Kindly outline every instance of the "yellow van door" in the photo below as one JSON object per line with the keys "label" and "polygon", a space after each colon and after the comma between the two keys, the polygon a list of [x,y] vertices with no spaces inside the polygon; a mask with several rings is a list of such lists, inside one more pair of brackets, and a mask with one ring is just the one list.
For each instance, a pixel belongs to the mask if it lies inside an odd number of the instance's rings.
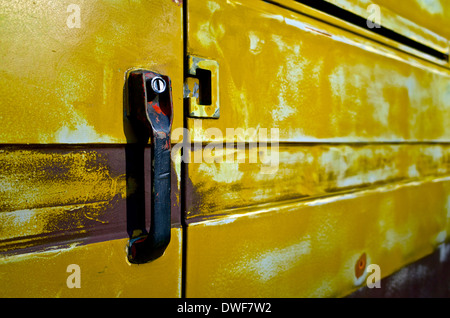
{"label": "yellow van door", "polygon": [[[365,285],[373,269],[377,281],[447,245],[450,231],[450,83],[448,30],[441,33],[410,8],[381,1],[366,1],[386,9],[381,21],[357,1],[322,1],[361,18],[381,23],[392,33],[376,33],[326,11],[318,1],[271,0],[267,1],[196,0],[46,1],[3,2],[0,11],[1,46],[0,87],[0,297],[294,297],[345,296]],[[445,5],[438,19],[445,20]]]}
{"label": "yellow van door", "polygon": [[[136,143],[140,139],[128,117],[126,85],[130,72],[140,69],[151,71],[166,79],[170,78],[173,106],[173,127],[183,127],[183,38],[181,1],[37,1],[2,1],[0,12],[1,46],[0,85],[0,254],[0,297],[179,297],[181,293],[181,276],[182,254],[179,195],[180,167],[172,164],[171,173],[172,199],[170,227],[171,239],[162,256],[146,264],[134,264],[128,255],[129,239],[141,236],[150,225],[148,209],[150,193],[151,147]],[[155,86],[160,91],[164,83],[157,79]]]}
{"label": "yellow van door", "polygon": [[185,291],[187,297],[293,297],[344,296],[365,285],[370,271],[375,267],[381,272],[378,280],[431,253],[447,240],[449,231],[450,170],[450,73],[448,67],[448,42],[432,36],[425,38],[434,43],[432,55],[347,22],[296,1],[261,1],[189,0],[187,7],[187,50],[188,58],[186,88],[187,126],[191,143],[185,171],[186,209],[186,264]]}

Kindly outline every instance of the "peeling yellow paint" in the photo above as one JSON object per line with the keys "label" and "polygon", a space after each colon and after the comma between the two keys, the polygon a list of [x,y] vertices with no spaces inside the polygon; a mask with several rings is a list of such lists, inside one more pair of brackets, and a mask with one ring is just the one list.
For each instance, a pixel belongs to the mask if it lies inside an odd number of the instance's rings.
{"label": "peeling yellow paint", "polygon": [[111,201],[117,194],[123,199],[126,195],[126,184],[125,175],[111,176],[109,169],[101,155],[94,151],[77,151],[62,153],[45,152],[34,150],[8,150],[0,152],[0,161],[3,167],[0,176],[0,185],[1,211],[10,211],[48,206],[79,204],[101,201]]}
{"label": "peeling yellow paint", "polygon": [[447,38],[450,38],[450,28],[446,23],[450,18],[450,7],[447,1],[443,0],[415,0],[407,3],[399,2],[393,3],[392,1],[380,0],[373,1],[395,12],[399,15],[431,30],[438,34]]}
{"label": "peeling yellow paint", "polygon": [[249,48],[252,53],[256,55],[257,54],[261,53],[262,50],[264,45],[265,41],[260,39],[258,35],[253,31],[249,31],[250,48],[249,46]]}
{"label": "peeling yellow paint", "polygon": [[[208,128],[218,128],[223,131],[230,127],[247,129],[252,127],[269,128],[276,127],[280,129],[280,141],[297,142],[337,142],[360,141],[364,142],[409,141],[445,141],[450,139],[450,113],[447,96],[450,83],[450,71],[407,54],[291,11],[281,9],[271,4],[252,1],[239,5],[222,1],[212,20],[207,5],[194,2],[189,8],[189,16],[188,53],[216,60],[221,70],[219,82],[220,87],[221,117],[213,121],[203,121],[202,127],[196,127],[193,119],[188,119],[188,129],[201,130],[192,134],[194,142],[198,136],[203,136]],[[195,35],[200,31],[204,33],[201,39]],[[223,142],[231,140],[224,133]],[[232,38],[223,34],[233,34]]]}
{"label": "peeling yellow paint", "polygon": [[[311,244],[309,238],[304,238],[298,243],[282,248],[278,247],[272,250],[263,252],[262,254],[252,255],[257,258],[243,259],[239,264],[233,264],[233,266],[245,269],[246,274],[250,274],[252,275],[251,279],[259,281],[263,284],[274,278],[281,273],[288,271],[294,267],[302,258],[307,257],[311,252]],[[229,271],[233,269],[228,269]]]}
{"label": "peeling yellow paint", "polygon": [[213,165],[209,165],[202,163],[199,167],[199,172],[204,173],[206,178],[211,178],[213,181],[222,183],[230,183],[235,182],[241,180],[242,176],[243,176],[243,172],[239,171],[239,163],[222,163]]}
{"label": "peeling yellow paint", "polygon": [[[193,141],[234,144],[219,151],[193,150],[190,157],[203,159],[187,165],[187,197],[186,295],[198,297],[318,296],[343,296],[365,284],[365,266],[371,262],[381,265],[383,277],[441,247],[441,258],[447,257],[445,245],[450,232],[450,101],[450,73],[447,63],[344,25],[323,20],[294,1],[275,1],[298,9],[293,11],[262,1],[191,1],[188,6],[188,54],[211,59],[210,65],[220,65],[219,88],[214,97],[222,104],[219,120],[186,120]],[[81,30],[66,28],[64,14],[68,1],[53,2],[37,1],[28,4],[12,2],[2,7],[4,17],[0,22],[3,58],[0,91],[2,102],[0,141],[5,144],[129,143],[123,104],[124,73],[129,69],[142,67],[171,76],[173,87],[174,129],[183,127],[183,73],[182,8],[179,1],[151,1],[82,2],[83,13]],[[63,229],[57,223],[80,212],[84,218],[104,225],[107,208],[136,190],[135,180],[113,174],[105,158],[93,150],[51,154],[38,151],[1,149],[0,154],[0,240],[19,240],[25,248],[31,244],[27,237]],[[140,267],[126,262],[126,240],[113,241],[23,255],[1,257],[0,272],[3,296],[79,297],[84,296],[181,296],[181,229],[172,229],[172,242],[162,258]],[[329,0],[364,16],[368,4],[375,2],[386,8],[383,24],[435,49],[448,54],[450,28],[444,24],[449,16],[449,6],[438,0],[405,3],[386,1]],[[258,141],[257,128],[280,128],[281,148],[269,151],[260,148],[234,149],[235,143]],[[65,266],[76,259],[88,272],[81,292],[65,289]],[[182,182],[181,153],[172,156],[179,189]],[[276,166],[263,166],[270,153],[278,158]],[[245,129],[245,135],[225,133],[229,127]],[[362,259],[361,272],[355,276],[355,264]],[[72,227],[86,231],[75,217]],[[221,137],[211,135],[211,127],[223,132]],[[230,155],[238,157],[233,163],[225,160]],[[255,155],[260,161],[250,162]]]}
{"label": "peeling yellow paint", "polygon": [[[318,145],[305,146],[280,145],[278,150],[270,149],[278,159],[275,173],[263,173],[263,165],[261,158],[267,150],[259,148],[229,149],[225,147],[214,153],[203,151],[203,155],[210,155],[199,163],[191,162],[188,166],[188,175],[194,191],[201,199],[197,203],[187,206],[188,217],[201,216],[209,216],[217,214],[232,213],[234,208],[257,204],[280,202],[284,200],[316,198],[359,189],[395,183],[401,183],[447,176],[450,172],[450,150],[449,146],[415,144],[400,145],[396,144],[362,145]],[[226,162],[225,154],[235,156],[235,160],[231,163]],[[256,149],[257,155],[253,163],[250,159]],[[191,154],[191,158],[195,158],[197,154]]]}
{"label": "peeling yellow paint", "polygon": [[[127,262],[126,239],[83,245],[77,243],[91,243],[100,239],[89,237],[93,227],[99,226],[103,241],[112,231],[125,229],[122,233],[112,233],[113,238],[126,237],[126,197],[136,191],[137,181],[127,177],[124,144],[136,141],[126,117],[124,98],[125,74],[129,69],[143,68],[171,77],[174,111],[173,128],[183,127],[183,22],[182,1],[153,1],[127,0],[98,2],[82,0],[76,2],[65,0],[55,2],[38,0],[34,1],[7,1],[1,5],[0,36],[2,62],[0,66],[0,143],[4,145],[0,150],[0,276],[2,297],[181,297],[181,229],[172,229],[172,241],[162,258],[150,264],[134,266]],[[66,266],[74,263],[80,265],[82,272],[82,289],[68,289]],[[70,28],[67,21],[71,14],[67,9],[70,4],[80,7],[81,28]],[[179,190],[181,163],[175,165]],[[119,154],[116,158],[109,157],[112,148],[110,144],[116,144],[113,154]],[[125,221],[117,227],[117,219]],[[65,240],[77,240],[70,244]]]}

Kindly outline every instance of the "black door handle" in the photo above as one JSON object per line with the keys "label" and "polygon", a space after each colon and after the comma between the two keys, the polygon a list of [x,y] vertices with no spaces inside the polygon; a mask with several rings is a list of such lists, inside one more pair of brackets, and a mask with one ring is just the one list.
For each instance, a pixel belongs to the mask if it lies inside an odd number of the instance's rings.
{"label": "black door handle", "polygon": [[139,138],[146,143],[151,138],[151,180],[152,185],[151,198],[151,214],[150,229],[148,234],[131,239],[128,248],[128,260],[133,263],[144,263],[157,258],[162,255],[170,241],[171,223],[171,204],[170,200],[171,190],[171,141],[170,137],[173,115],[173,110],[171,90],[171,82],[169,77],[146,70],[131,71],[128,78],[128,115],[132,124],[136,125],[135,130],[140,134]]}

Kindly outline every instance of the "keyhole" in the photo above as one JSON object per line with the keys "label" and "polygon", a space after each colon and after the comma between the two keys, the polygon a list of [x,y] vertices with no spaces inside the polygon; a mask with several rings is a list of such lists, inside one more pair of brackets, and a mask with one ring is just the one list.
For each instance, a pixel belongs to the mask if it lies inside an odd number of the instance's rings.
{"label": "keyhole", "polygon": [[154,77],[151,82],[151,85],[154,92],[159,94],[160,93],[164,92],[165,88],[166,88],[166,84],[164,80],[160,77]]}

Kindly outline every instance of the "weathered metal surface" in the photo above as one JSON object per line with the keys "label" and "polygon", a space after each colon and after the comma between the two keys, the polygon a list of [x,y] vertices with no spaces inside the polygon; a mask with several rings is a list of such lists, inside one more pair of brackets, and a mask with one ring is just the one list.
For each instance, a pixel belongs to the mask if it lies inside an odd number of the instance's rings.
{"label": "weathered metal surface", "polygon": [[[450,145],[416,144],[389,144],[378,144],[282,144],[277,147],[260,148],[247,145],[245,150],[235,148],[212,153],[203,148],[192,153],[191,159],[204,155],[201,163],[189,163],[187,171],[187,189],[186,204],[187,218],[207,217],[240,212],[236,209],[259,204],[270,204],[275,205],[287,200],[308,200],[320,197],[336,195],[391,183],[401,183],[445,176],[450,174]],[[226,156],[231,154],[241,159],[228,162]],[[252,152],[257,159],[251,162]]]}
{"label": "weathered metal surface", "polygon": [[[412,30],[423,35],[418,37],[423,39],[424,28],[416,25],[410,21],[406,21],[403,17],[390,12],[388,20],[394,24],[398,24],[401,28],[387,29],[380,32],[385,34],[389,33],[391,36],[384,36],[377,30],[369,28],[366,20],[372,21],[374,8],[369,6],[370,2],[364,7],[355,5],[350,11],[346,11],[345,6],[339,5],[342,9],[344,16],[353,15],[359,18],[359,23],[350,22],[343,18],[336,17],[336,12],[332,8],[330,14],[314,8],[325,4],[309,0],[301,1],[279,0],[270,0],[269,2],[275,5],[289,9],[325,22],[341,29],[346,30],[400,51],[405,52],[429,61],[436,64],[449,67],[448,61],[443,58],[445,54],[444,50],[439,51],[439,47],[446,47],[449,45],[442,42],[439,46],[439,35],[436,39],[436,34],[429,35],[430,32],[425,31],[427,41],[420,41]],[[414,41],[428,52],[432,49],[436,50],[433,55],[428,54],[414,46],[409,45],[396,41],[398,35],[405,37],[406,42]],[[386,9],[383,7],[381,10],[383,13]],[[355,12],[354,8],[358,8],[358,12]],[[363,18],[368,14],[367,20]],[[327,6],[334,6],[332,3]],[[392,33],[398,33],[396,36]],[[386,31],[390,30],[393,32]]]}
{"label": "weathered metal surface", "polygon": [[[183,74],[182,6],[179,1],[133,1],[123,0],[111,2],[81,1],[76,2],[67,0],[52,2],[37,0],[33,1],[3,1],[0,10],[2,17],[0,22],[2,62],[0,66],[1,76],[0,80],[1,112],[0,143],[126,143],[131,138],[127,135],[128,123],[124,122],[124,111],[123,94],[125,73],[130,69],[139,68],[149,69],[162,74],[169,74],[173,79],[173,103],[182,110]],[[80,27],[69,28],[66,22],[74,17],[68,8],[72,3],[79,6]],[[174,127],[183,127],[182,111],[174,115]]]}
{"label": "weathered metal surface", "polygon": [[[381,8],[382,20],[389,19],[387,22],[394,25],[396,23],[401,32],[403,25],[403,32],[407,33],[411,36],[414,36],[413,30],[418,33],[429,34],[426,29],[445,38],[450,38],[450,28],[447,23],[450,19],[450,7],[447,0],[435,0],[427,1],[419,0],[405,1],[373,0],[358,1],[352,0],[326,0],[358,14],[365,16],[370,13],[367,9],[370,4],[378,4]],[[410,29],[412,24],[415,24],[414,29]],[[386,18],[386,12],[388,15]]]}
{"label": "weathered metal surface", "polygon": [[[174,128],[183,127],[183,97],[197,97],[198,91],[187,92],[183,86],[182,1],[155,1],[81,2],[81,28],[67,28],[69,1],[6,2],[1,8],[2,56],[0,87],[1,116],[0,143],[15,145],[1,147],[0,198],[1,296],[181,296],[182,236],[179,217],[181,204],[186,206],[185,294],[189,297],[345,296],[364,285],[369,264],[378,264],[384,278],[447,244],[450,231],[449,145],[450,141],[450,73],[447,62],[440,62],[394,41],[375,36],[291,1],[287,7],[264,1],[190,0],[187,6],[187,54],[216,61],[220,66],[219,99],[222,111],[217,120],[185,119],[193,142],[203,142],[202,163],[188,163],[183,175],[180,154],[172,159],[172,183],[172,242],[162,257],[147,265],[134,266],[125,259],[128,237],[138,237],[149,226],[147,216],[137,212],[150,203],[141,185],[152,181],[136,171],[151,154],[130,144],[116,147],[99,147],[92,144],[127,143],[137,141],[125,116],[123,89],[126,70],[144,68],[172,76],[174,91]],[[398,11],[410,21],[397,25],[417,40],[445,52],[449,28],[435,29],[447,17],[447,6],[441,1],[407,4],[373,1],[391,10],[387,22]],[[263,128],[279,128],[279,148],[269,150],[248,144],[269,139],[254,132]],[[66,266],[74,263],[82,266],[82,289],[68,289]],[[220,162],[224,154],[203,152],[211,140],[242,161]],[[228,134],[226,128],[239,128],[242,132]],[[201,152],[193,146],[192,157]],[[421,24],[441,36],[425,31]],[[240,151],[240,141],[249,147]],[[52,149],[37,144],[55,144]],[[68,147],[68,143],[86,145]]]}
{"label": "weathered metal surface", "polygon": [[[191,1],[188,6],[188,53],[216,60],[220,66],[221,117],[216,120],[187,119],[192,145],[186,172],[187,251],[186,256],[186,295],[193,297],[292,297],[345,296],[366,284],[368,265],[380,265],[382,278],[431,253],[449,238],[450,216],[449,148],[450,134],[450,72],[445,66],[421,54],[346,25],[342,21],[337,24],[310,10],[307,15],[287,7],[260,1]],[[257,133],[264,128],[279,128],[279,139]],[[225,161],[229,154],[235,159],[230,162]],[[265,147],[255,143],[268,142]]]}
{"label": "weathered metal surface", "polygon": [[[0,297],[90,297],[94,298],[131,297],[180,297],[181,295],[182,232],[181,228],[172,228],[171,236],[173,241],[166,250],[164,256],[151,263],[137,266],[127,262],[125,249],[128,243],[128,238],[108,241],[85,245],[78,245],[74,244],[68,248],[29,254],[10,256],[0,259],[0,278],[1,284]],[[68,288],[66,283],[69,275],[66,268],[71,264],[77,264],[80,268],[80,288]]]}
{"label": "weathered metal surface", "polygon": [[[151,156],[150,146],[140,153],[135,145],[124,146],[94,147],[82,146],[49,147],[41,146],[10,146],[0,148],[0,164],[3,168],[0,172],[0,245],[1,256],[56,248],[73,244],[83,244],[138,235],[151,224],[149,209],[145,209],[145,205],[150,206],[151,181],[149,160]],[[180,226],[179,179],[172,164],[171,180],[172,226]]]}
{"label": "weathered metal surface", "polygon": [[[180,160],[175,160],[172,166],[172,241],[161,259],[138,268],[128,262],[126,248],[129,238],[137,236],[149,228],[149,215],[142,214],[150,204],[150,167],[147,163],[143,175],[139,160],[149,162],[150,148],[137,147],[133,144],[137,139],[126,116],[124,89],[126,73],[132,69],[149,69],[172,77],[174,108],[181,110],[174,113],[174,127],[183,127],[183,15],[181,1],[68,1],[3,1],[0,10],[1,47],[0,86],[0,160],[2,168],[0,172],[0,278],[3,296],[144,296],[181,296],[181,240],[179,194]],[[82,288],[78,290],[66,287],[66,266],[77,263],[81,267]]]}
{"label": "weathered metal surface", "polygon": [[[171,175],[172,189],[172,239],[163,256],[158,260],[139,268],[126,260],[126,249],[130,238],[142,234],[150,225],[150,212],[142,206],[150,207],[150,145],[142,153],[133,144],[125,146],[52,146],[14,146],[2,147],[0,151],[0,203],[0,276],[2,297],[158,297],[181,297],[181,240],[179,180],[173,166]],[[81,267],[82,288],[78,290],[66,288],[67,275],[66,268],[69,264],[77,264]],[[140,163],[145,170],[143,175]],[[158,287],[149,289],[149,285]]]}
{"label": "weathered metal surface", "polygon": [[[202,121],[202,129],[196,129],[193,118],[187,120],[188,127],[193,130],[192,139],[205,142],[210,140],[205,131],[210,128],[218,128],[223,132],[229,127],[246,129],[253,128],[280,128],[280,141],[301,142],[340,142],[359,141],[363,142],[410,141],[450,141],[450,73],[447,69],[440,67],[352,33],[274,5],[258,1],[248,1],[244,3],[220,1],[192,1],[188,7],[188,53],[214,59],[220,66],[220,89],[221,117],[214,121]],[[233,141],[234,137],[224,135],[222,140]],[[249,138],[241,141],[257,141]]]}
{"label": "weathered metal surface", "polygon": [[207,220],[189,225],[187,235],[186,297],[342,297],[365,285],[368,274],[354,271],[361,259],[361,255],[366,254],[366,264],[377,264],[380,268],[382,278],[431,253],[447,239],[450,228],[450,182],[448,177],[427,182],[412,182],[408,184],[379,187],[350,194],[303,202],[297,201],[269,207],[249,207],[241,214],[234,214],[215,220]]}
{"label": "weathered metal surface", "polygon": [[[195,56],[188,56],[188,76],[199,79],[200,75],[200,71],[208,71],[209,77],[202,80],[208,83],[203,83],[204,86],[208,85],[208,88],[202,88],[202,83],[200,82],[195,88],[195,82],[193,87],[189,87],[189,80],[185,84],[185,90],[187,89],[192,93],[192,97],[188,92],[188,96],[184,96],[189,98],[189,106],[188,115],[189,117],[204,118],[220,118],[220,106],[219,71],[219,64],[215,61],[206,59]],[[208,103],[202,103],[200,94],[202,94],[201,90],[207,90],[206,94],[209,100]],[[198,91],[198,94],[193,93]]]}

